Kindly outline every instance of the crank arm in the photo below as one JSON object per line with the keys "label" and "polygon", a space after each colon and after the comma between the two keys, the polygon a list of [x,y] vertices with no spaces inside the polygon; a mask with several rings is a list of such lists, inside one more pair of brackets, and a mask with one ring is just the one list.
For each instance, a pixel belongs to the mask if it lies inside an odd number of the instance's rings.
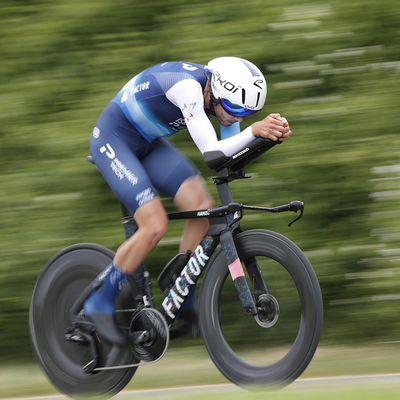
{"label": "crank arm", "polygon": [[80,345],[90,346],[90,356],[91,360],[87,364],[82,367],[83,372],[90,373],[94,371],[97,365],[97,352],[95,343],[93,337],[89,334],[85,332],[78,328],[68,330],[65,336],[65,339],[70,342],[76,343]]}

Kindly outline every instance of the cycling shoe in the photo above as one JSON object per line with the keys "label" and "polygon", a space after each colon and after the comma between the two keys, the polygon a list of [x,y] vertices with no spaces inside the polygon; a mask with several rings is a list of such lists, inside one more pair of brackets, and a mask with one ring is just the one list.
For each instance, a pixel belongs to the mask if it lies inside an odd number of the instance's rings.
{"label": "cycling shoe", "polygon": [[104,299],[98,300],[101,295],[100,291],[95,291],[85,302],[83,307],[85,316],[89,318],[94,324],[100,339],[110,343],[122,346],[128,345],[129,341],[117,325],[115,317],[115,307],[113,303],[108,302]]}
{"label": "cycling shoe", "polygon": [[105,314],[95,314],[88,317],[91,319],[95,326],[100,339],[108,342],[114,344],[121,346],[125,346],[129,344],[129,340],[123,333],[118,326],[115,319],[115,315]]}

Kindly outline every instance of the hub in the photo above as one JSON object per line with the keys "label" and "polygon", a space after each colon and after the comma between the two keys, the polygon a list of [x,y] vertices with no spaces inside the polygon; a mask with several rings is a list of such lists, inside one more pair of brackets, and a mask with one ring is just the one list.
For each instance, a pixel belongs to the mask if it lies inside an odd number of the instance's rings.
{"label": "hub", "polygon": [[261,327],[266,328],[270,328],[275,325],[279,317],[279,305],[275,297],[270,294],[261,294],[258,300],[257,307],[258,314],[254,317],[256,321]]}

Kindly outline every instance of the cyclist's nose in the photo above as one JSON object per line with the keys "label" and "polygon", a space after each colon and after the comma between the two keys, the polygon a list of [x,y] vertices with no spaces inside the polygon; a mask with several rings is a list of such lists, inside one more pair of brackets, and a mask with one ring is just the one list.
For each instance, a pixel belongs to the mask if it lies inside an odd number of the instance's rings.
{"label": "cyclist's nose", "polygon": [[243,117],[235,117],[235,120],[240,123],[241,122],[243,121]]}

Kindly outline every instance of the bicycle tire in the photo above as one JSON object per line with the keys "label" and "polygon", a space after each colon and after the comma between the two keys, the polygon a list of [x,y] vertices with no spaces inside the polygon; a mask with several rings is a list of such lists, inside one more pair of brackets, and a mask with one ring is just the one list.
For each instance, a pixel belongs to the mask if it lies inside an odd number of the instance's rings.
{"label": "bicycle tire", "polygon": [[[245,314],[232,281],[222,249],[218,251],[210,262],[203,279],[199,296],[199,309],[200,327],[203,340],[210,356],[216,366],[227,379],[244,388],[284,386],[292,382],[303,372],[310,362],[316,350],[321,335],[323,315],[322,295],[316,275],[306,256],[295,244],[285,237],[272,231],[260,230],[253,230],[240,233],[234,238],[239,256],[242,261],[255,257],[258,263],[269,292],[279,303],[280,315],[275,324],[270,328],[261,327],[253,316]],[[252,285],[247,276],[250,289]]]}
{"label": "bicycle tire", "polygon": [[[61,251],[50,260],[38,278],[32,297],[30,308],[29,321],[31,338],[36,358],[52,383],[62,392],[72,397],[79,398],[107,398],[111,397],[123,389],[130,380],[137,368],[126,368],[87,373],[83,372],[82,367],[87,362],[88,352],[87,348],[65,340],[66,329],[72,325],[69,312],[74,302],[82,291],[109,265],[115,255],[112,251],[104,247],[94,244],[80,244],[71,246]],[[102,343],[98,348],[98,366],[120,365],[131,364],[137,362],[129,346],[123,347]],[[116,307],[133,308],[135,295],[134,283],[130,280],[121,291],[116,300]],[[117,315],[117,323],[130,325],[126,315]]]}

